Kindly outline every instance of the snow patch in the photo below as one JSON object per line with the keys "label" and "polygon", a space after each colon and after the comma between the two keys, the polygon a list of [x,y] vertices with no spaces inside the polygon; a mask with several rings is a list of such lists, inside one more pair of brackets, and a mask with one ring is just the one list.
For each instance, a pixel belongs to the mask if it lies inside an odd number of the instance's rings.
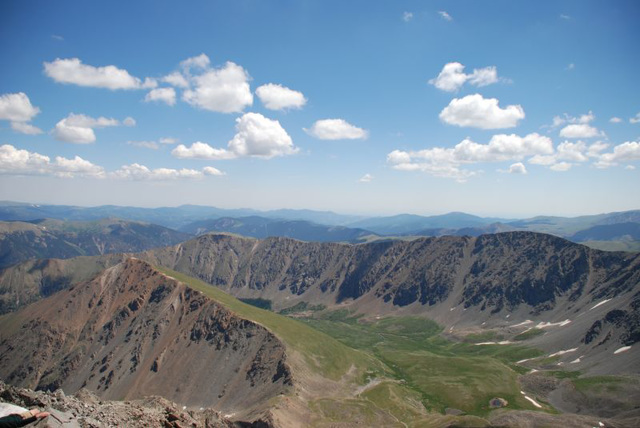
{"label": "snow patch", "polygon": [[616,354],[617,354],[625,352],[631,349],[631,346],[625,346],[618,349],[613,353]]}
{"label": "snow patch", "polygon": [[474,345],[505,345],[515,343],[510,341],[506,340],[508,341],[494,342],[485,342],[477,343]]}
{"label": "snow patch", "polygon": [[519,364],[535,359],[533,358],[527,358],[529,359],[525,359],[515,362],[518,364]]}
{"label": "snow patch", "polygon": [[569,364],[576,364],[581,362],[581,359],[583,356],[580,357],[570,362]]}
{"label": "snow patch", "polygon": [[542,408],[542,406],[533,399],[525,395],[524,398],[531,402],[532,404],[538,408]]}
{"label": "snow patch", "polygon": [[573,349],[563,350],[559,351],[550,355],[549,356],[549,357],[553,357],[563,355],[569,353],[574,352],[579,348],[571,348]]}
{"label": "snow patch", "polygon": [[535,327],[537,328],[544,329],[542,328],[557,327],[555,326],[561,327],[571,323],[571,320],[567,319],[566,320],[559,322],[555,323],[547,322],[541,322]]}
{"label": "snow patch", "polygon": [[608,299],[604,300],[598,303],[589,309],[590,310],[592,310],[608,302],[613,299]]}
{"label": "snow patch", "polygon": [[513,326],[514,327],[518,327],[523,326],[534,322],[531,320],[527,320],[525,321],[520,323]]}

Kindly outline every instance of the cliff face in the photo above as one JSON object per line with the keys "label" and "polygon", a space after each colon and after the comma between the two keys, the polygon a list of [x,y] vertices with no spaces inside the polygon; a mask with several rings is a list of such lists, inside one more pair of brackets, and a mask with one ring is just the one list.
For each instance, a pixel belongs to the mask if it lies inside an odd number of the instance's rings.
{"label": "cliff face", "polygon": [[176,246],[146,252],[141,257],[199,278],[236,295],[271,298],[277,303],[284,303],[285,298],[308,295],[316,300],[333,303],[372,295],[393,306],[402,307],[416,303],[427,307],[436,305],[456,295],[456,303],[496,313],[504,309],[512,311],[522,306],[537,314],[554,308],[560,300],[576,301],[586,297],[592,300],[613,297],[630,291],[640,280],[640,254],[600,252],[553,236],[526,232],[511,232],[477,237],[445,237],[420,239],[408,242],[390,242],[356,245],[309,243],[282,238],[272,238],[260,241],[221,235],[206,235]]}
{"label": "cliff face", "polygon": [[161,395],[180,404],[193,407],[212,407],[229,414],[242,409],[248,411],[287,390],[292,381],[286,361],[284,345],[266,329],[252,322],[239,318],[222,306],[155,270],[148,263],[135,259],[129,259],[108,269],[91,281],[73,286],[5,317],[0,322],[0,377],[13,385],[44,389],[63,388],[67,393],[86,388],[106,399],[124,399],[155,395]]}

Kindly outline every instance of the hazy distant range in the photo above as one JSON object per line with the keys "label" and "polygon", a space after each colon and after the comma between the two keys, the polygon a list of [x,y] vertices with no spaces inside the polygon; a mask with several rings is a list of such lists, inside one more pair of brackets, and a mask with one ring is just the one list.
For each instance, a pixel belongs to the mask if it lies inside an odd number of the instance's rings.
{"label": "hazy distant range", "polygon": [[148,208],[113,206],[83,207],[59,205],[39,205],[6,201],[0,203],[0,221],[39,223],[44,219],[52,219],[75,222],[75,227],[82,227],[80,222],[93,222],[105,219],[117,219],[155,224],[181,232],[178,236],[197,235],[210,232],[223,232],[264,239],[269,236],[283,236],[307,241],[360,243],[383,239],[407,239],[418,236],[466,235],[470,236],[519,230],[548,233],[597,248],[607,250],[640,251],[640,210],[573,217],[540,216],[526,219],[512,219],[484,217],[458,212],[432,216],[405,214],[383,217],[369,217],[346,215],[325,211],[283,209],[279,210],[261,211],[250,209],[224,209],[206,206],[186,205],[175,207]]}

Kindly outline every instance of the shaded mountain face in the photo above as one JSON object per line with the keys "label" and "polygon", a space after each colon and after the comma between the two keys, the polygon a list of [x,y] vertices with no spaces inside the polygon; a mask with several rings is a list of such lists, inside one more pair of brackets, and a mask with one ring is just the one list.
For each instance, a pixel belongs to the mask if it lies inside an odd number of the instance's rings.
{"label": "shaded mountain face", "polygon": [[349,242],[354,243],[375,235],[369,231],[361,229],[355,229],[339,226],[328,226],[300,220],[286,220],[272,219],[256,216],[235,218],[226,217],[217,219],[197,221],[184,226],[181,231],[194,235],[199,235],[212,232],[226,232],[261,239],[274,236],[287,237],[304,241],[327,242]]}
{"label": "shaded mountain face", "polygon": [[74,392],[84,387],[95,392],[105,399],[125,399],[158,394],[182,404],[195,407],[212,407],[228,413],[255,408],[284,391],[291,385],[291,375],[285,360],[285,347],[274,335],[255,323],[239,318],[227,309],[137,259],[129,259],[106,270],[92,281],[79,284],[33,304],[0,320],[0,377],[15,385],[33,388]]}
{"label": "shaded mountain face", "polygon": [[65,222],[57,220],[39,220],[32,222],[0,222],[0,268],[30,259],[45,258],[67,258],[83,255],[94,255],[130,252],[137,252],[152,248],[172,245],[189,239],[191,235],[156,225],[112,219],[105,219],[94,222]]}

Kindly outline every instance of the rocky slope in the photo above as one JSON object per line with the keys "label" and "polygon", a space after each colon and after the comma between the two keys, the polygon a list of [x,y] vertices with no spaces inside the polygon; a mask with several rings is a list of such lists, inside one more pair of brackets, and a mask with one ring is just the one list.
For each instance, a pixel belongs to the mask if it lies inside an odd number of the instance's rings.
{"label": "rocky slope", "polygon": [[143,261],[129,259],[108,269],[91,281],[78,284],[50,296],[0,320],[0,377],[11,384],[37,389],[54,390],[59,388],[72,393],[84,388],[94,391],[104,399],[131,399],[158,394],[189,408],[212,407],[235,418],[257,419],[269,399],[287,391],[292,381],[286,359],[284,346],[274,335],[255,323],[239,318],[227,309],[175,280],[165,276]]}
{"label": "rocky slope", "polygon": [[[445,237],[355,245],[304,242],[283,238],[259,240],[222,235],[205,235],[178,245],[140,253],[137,257],[200,279],[240,298],[258,298],[270,300],[277,311],[302,302],[330,307],[346,307],[369,316],[392,314],[422,315],[434,319],[453,333],[457,330],[497,328],[516,334],[535,327],[545,333],[534,337],[528,343],[551,353],[575,348],[575,353],[560,354],[561,364],[576,361],[571,367],[593,373],[640,372],[637,343],[639,339],[640,254],[597,251],[553,236],[528,232],[510,232],[476,237]],[[16,267],[0,272],[0,291],[9,290],[14,296],[38,294],[37,267]]]}
{"label": "rocky slope", "polygon": [[154,427],[175,428],[191,426],[197,428],[230,428],[239,426],[212,409],[185,410],[176,403],[157,396],[148,397],[140,400],[124,401],[104,401],[87,389],[83,389],[72,395],[67,395],[60,389],[53,393],[46,391],[34,391],[29,389],[15,387],[0,381],[0,402],[18,405],[25,408],[37,408],[48,411],[53,415],[38,425],[55,428],[72,427],[100,428],[113,427]]}
{"label": "rocky slope", "polygon": [[176,246],[144,253],[140,257],[201,279],[239,297],[271,299],[276,309],[288,307],[302,301],[330,306],[345,305],[366,315],[403,314],[424,314],[451,329],[487,326],[525,330],[540,325],[545,332],[532,343],[549,351],[578,348],[590,357],[575,363],[575,368],[597,372],[640,371],[635,348],[617,353],[615,361],[609,357],[622,348],[639,342],[640,318],[636,309],[640,293],[640,254],[602,252],[552,236],[528,232],[511,232],[477,237],[446,237],[355,245],[308,243],[280,238],[272,238],[260,241],[219,235],[206,235]]}

